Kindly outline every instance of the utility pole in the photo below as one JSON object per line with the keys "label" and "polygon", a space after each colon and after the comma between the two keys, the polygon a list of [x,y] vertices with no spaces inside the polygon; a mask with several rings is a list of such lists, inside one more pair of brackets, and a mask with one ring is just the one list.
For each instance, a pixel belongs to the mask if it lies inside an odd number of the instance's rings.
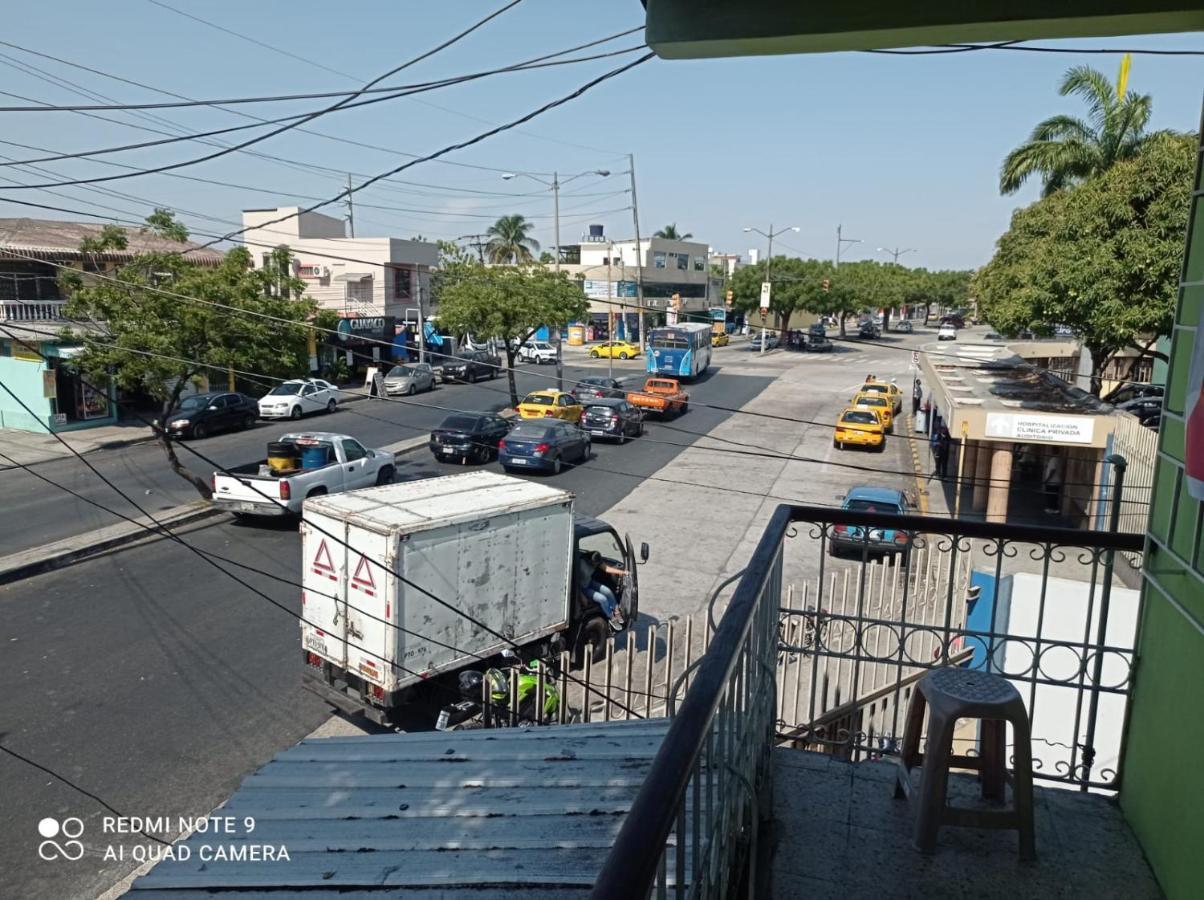
{"label": "utility pole", "polygon": [[466,241],[470,247],[474,247],[478,250],[479,261],[482,266],[485,263],[483,249],[486,244],[482,239],[489,235],[483,234],[467,234],[460,236],[457,240]]}
{"label": "utility pole", "polygon": [[891,248],[877,247],[878,251],[892,256],[893,263],[897,265],[900,256],[909,252],[916,252],[915,248]]}
{"label": "utility pole", "polygon": [[637,270],[636,274],[637,290],[638,325],[638,341],[642,354],[645,350],[645,310],[642,283],[642,272],[644,256],[640,235],[635,171],[633,154],[628,154],[633,216],[637,258],[636,262]]}
{"label": "utility pole", "polygon": [[612,263],[614,243],[612,239],[608,243],[607,270],[608,301],[607,308],[609,325],[608,329],[608,340],[610,345],[608,349],[608,377],[613,378],[613,364],[615,335],[613,301]]}
{"label": "utility pole", "polygon": [[353,195],[352,190],[352,179],[350,174],[347,175],[347,189],[346,202],[348,210],[349,236],[355,238]]}
{"label": "utility pole", "polygon": [[416,296],[418,308],[418,332],[417,337],[418,341],[419,359],[420,363],[425,362],[426,357],[425,342],[425,318],[423,306],[423,299],[421,279],[421,273],[416,271]]}
{"label": "utility pole", "polygon": [[844,244],[861,243],[860,239],[847,239],[842,237],[842,225],[838,224],[837,229],[837,237],[836,254],[834,264],[834,269],[838,269],[841,255]]}

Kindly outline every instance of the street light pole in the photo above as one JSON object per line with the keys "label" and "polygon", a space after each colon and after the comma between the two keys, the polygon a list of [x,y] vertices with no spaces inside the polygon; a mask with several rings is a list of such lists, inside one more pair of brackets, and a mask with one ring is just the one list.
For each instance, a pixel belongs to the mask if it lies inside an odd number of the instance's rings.
{"label": "street light pole", "polygon": [[608,325],[608,377],[613,379],[613,364],[615,336],[612,285],[612,278],[613,240],[608,242],[607,271],[607,281],[608,293],[607,297]]}
{"label": "street light pole", "polygon": [[634,154],[628,154],[634,227],[637,258],[636,262],[637,270],[636,276],[637,288],[638,326],[638,342],[642,355],[645,351],[645,315],[644,298],[642,286],[642,272],[644,257],[640,236],[638,206],[636,191],[636,181],[634,165]]}
{"label": "street light pole", "polygon": [[878,247],[877,250],[892,256],[893,262],[894,264],[898,264],[898,260],[900,256],[910,252],[916,252],[915,248],[892,248]]}
{"label": "street light pole", "polygon": [[837,237],[836,254],[834,264],[834,269],[838,269],[840,262],[840,257],[844,244],[861,243],[860,239],[847,239],[842,237],[842,225],[838,224],[837,231]]}
{"label": "street light pole", "polygon": [[[765,283],[770,284],[770,295],[772,298],[772,285],[770,277],[770,273],[772,258],[772,244],[774,237],[788,231],[798,232],[800,229],[796,226],[792,226],[775,231],[771,223],[768,233],[748,226],[744,228],[744,232],[754,232],[760,234],[768,239],[768,249],[766,262]],[[766,330],[763,324],[761,330],[761,338],[760,355],[764,355],[766,348]]]}

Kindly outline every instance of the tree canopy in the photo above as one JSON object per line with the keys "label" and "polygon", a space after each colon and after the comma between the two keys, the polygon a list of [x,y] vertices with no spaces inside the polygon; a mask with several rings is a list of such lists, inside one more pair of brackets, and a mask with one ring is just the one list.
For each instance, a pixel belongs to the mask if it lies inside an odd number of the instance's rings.
{"label": "tree canopy", "polygon": [[[118,269],[112,278],[90,279],[75,272],[63,277],[69,298],[66,313],[70,318],[104,322],[103,333],[70,336],[84,347],[75,360],[87,377],[94,380],[114,379],[119,386],[151,395],[160,407],[158,421],[162,423],[190,384],[195,385],[206,375],[224,383],[228,369],[285,378],[305,371],[308,360],[306,320],[314,313],[313,303],[299,299],[305,283],[291,276],[290,251],[282,246],[273,252],[270,266],[253,270],[250,253],[241,246],[227,253],[219,266],[204,266],[183,255],[167,252],[141,254]],[[163,427],[155,426],[156,435],[173,470],[209,498],[209,477],[200,477],[181,464]],[[188,235],[167,211],[159,210],[148,220],[148,230],[181,241]],[[94,253],[125,244],[125,234],[103,233],[82,249]]]}
{"label": "tree canopy", "polygon": [[440,324],[450,333],[471,334],[477,339],[498,339],[503,342],[508,362],[509,387],[512,404],[519,402],[513,370],[517,346],[528,339],[542,326],[561,327],[588,314],[589,304],[580,286],[566,275],[541,268],[464,266],[443,286],[439,310]]}
{"label": "tree canopy", "polygon": [[1030,176],[1042,178],[1044,197],[1103,172],[1119,161],[1134,158],[1148,137],[1144,130],[1151,116],[1152,102],[1150,95],[1126,92],[1127,64],[1122,62],[1122,71],[1115,86],[1101,72],[1086,66],[1076,66],[1066,72],[1058,89],[1062,96],[1074,95],[1086,102],[1088,114],[1086,119],[1063,114],[1053,116],[1037,124],[1027,141],[1009,153],[1000,168],[1000,193],[1015,194]]}
{"label": "tree canopy", "polygon": [[678,231],[676,223],[671,223],[656,231],[652,237],[663,239],[684,241],[689,240],[693,237],[692,233],[685,233],[683,234]]}
{"label": "tree canopy", "polygon": [[484,249],[491,263],[498,264],[512,264],[529,263],[540,248],[539,242],[529,236],[535,225],[528,221],[520,214],[502,216],[486,230],[488,241]]}
{"label": "tree canopy", "polygon": [[1059,191],[1015,212],[1009,230],[998,240],[996,254],[975,278],[980,314],[1005,335],[1026,329],[1049,335],[1057,324],[1070,327],[1081,339],[1093,359],[1092,391],[1099,393],[1101,369],[1116,352],[1127,347],[1148,350],[1137,343],[1140,337],[1169,332],[1172,322],[1194,173],[1195,141],[1191,135],[1155,134],[1136,158],[1122,161],[1071,190]]}

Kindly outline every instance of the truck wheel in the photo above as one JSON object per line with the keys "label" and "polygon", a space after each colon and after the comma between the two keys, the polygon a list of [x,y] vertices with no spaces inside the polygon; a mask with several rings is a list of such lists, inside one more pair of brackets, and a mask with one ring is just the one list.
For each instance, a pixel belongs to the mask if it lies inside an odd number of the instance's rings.
{"label": "truck wheel", "polygon": [[376,485],[385,485],[393,483],[395,479],[395,469],[391,466],[386,466],[379,471],[376,481]]}
{"label": "truck wheel", "polygon": [[599,615],[588,619],[580,625],[577,640],[571,656],[571,663],[576,669],[584,665],[586,650],[592,645],[592,663],[598,663],[605,659],[607,645],[610,639],[611,630],[609,625],[603,617]]}

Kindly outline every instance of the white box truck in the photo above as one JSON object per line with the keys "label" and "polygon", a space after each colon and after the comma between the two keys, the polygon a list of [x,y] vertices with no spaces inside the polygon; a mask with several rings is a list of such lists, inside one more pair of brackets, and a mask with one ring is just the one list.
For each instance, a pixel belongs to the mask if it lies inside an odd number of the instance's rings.
{"label": "white box truck", "polygon": [[[305,686],[347,712],[361,712],[384,724],[425,685],[436,682],[454,691],[456,672],[518,645],[526,655],[555,657],[566,647],[579,658],[589,644],[600,648],[611,629],[598,606],[579,592],[577,555],[598,553],[607,566],[625,574],[608,577],[629,625],[638,615],[637,562],[630,542],[601,520],[573,516],[573,494],[560,489],[495,473],[480,471],[317,497],[305,501],[302,522],[303,581],[301,630]],[[648,547],[643,544],[639,562],[647,561]]]}

